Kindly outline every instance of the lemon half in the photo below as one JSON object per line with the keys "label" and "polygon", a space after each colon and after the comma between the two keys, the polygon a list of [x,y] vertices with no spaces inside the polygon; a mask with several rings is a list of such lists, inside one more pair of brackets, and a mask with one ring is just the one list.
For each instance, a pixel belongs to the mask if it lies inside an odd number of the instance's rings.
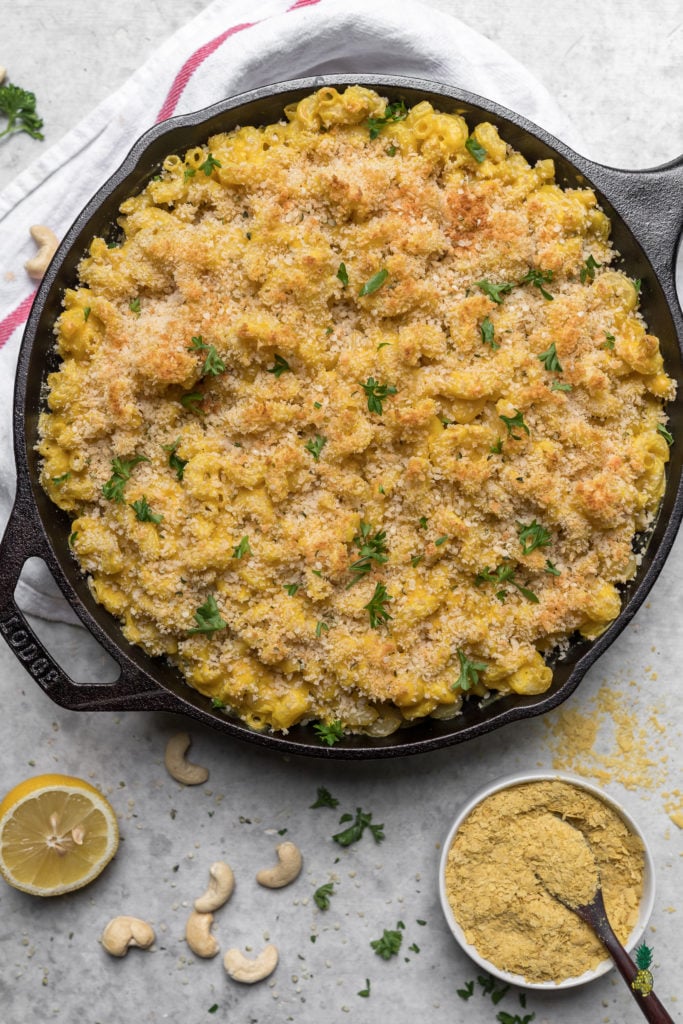
{"label": "lemon half", "polygon": [[25,780],[7,794],[0,805],[0,872],[6,881],[15,888],[34,895],[53,896],[79,889],[97,877],[115,854],[119,843],[118,825],[114,810],[104,796],[89,783],[79,778],[56,774],[44,774]]}

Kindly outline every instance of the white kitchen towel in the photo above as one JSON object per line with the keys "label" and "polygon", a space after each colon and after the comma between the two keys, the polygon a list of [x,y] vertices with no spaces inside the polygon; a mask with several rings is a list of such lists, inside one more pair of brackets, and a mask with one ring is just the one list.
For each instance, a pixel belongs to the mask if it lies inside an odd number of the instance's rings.
{"label": "white kitchen towel", "polygon": [[[217,0],[152,54],[146,63],[122,86],[0,193],[0,233],[2,258],[0,284],[0,523],[4,526],[13,500],[14,484],[11,426],[13,375],[22,332],[36,290],[22,267],[36,249],[28,234],[31,224],[46,224],[61,238],[85,204],[120,164],[133,143],[151,125],[166,118],[205,107],[221,99],[274,82],[326,73],[356,73],[399,74],[457,86],[514,109],[577,148],[580,144],[575,130],[547,90],[522,66],[499,47],[458,20],[412,0],[289,0]],[[17,592],[22,607],[48,619],[77,621],[40,565],[26,572]]]}

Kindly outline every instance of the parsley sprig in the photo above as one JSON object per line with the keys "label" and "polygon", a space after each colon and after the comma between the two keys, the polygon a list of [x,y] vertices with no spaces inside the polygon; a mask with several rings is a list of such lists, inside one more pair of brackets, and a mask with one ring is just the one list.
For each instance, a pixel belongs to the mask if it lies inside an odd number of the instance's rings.
{"label": "parsley sprig", "polygon": [[509,437],[511,437],[515,440],[521,440],[521,436],[514,433],[514,428],[519,428],[525,431],[528,437],[531,434],[528,427],[524,421],[523,413],[519,410],[515,408],[515,416],[509,417],[501,414],[499,417],[506,425]]}
{"label": "parsley sprig", "polygon": [[246,555],[251,555],[253,553],[249,543],[249,538],[245,535],[233,549],[232,558],[240,560]]}
{"label": "parsley sprig", "polygon": [[124,491],[127,481],[131,478],[132,470],[138,464],[144,462],[150,462],[149,458],[143,455],[136,455],[129,459],[117,457],[112,460],[112,475],[108,481],[102,486],[102,492],[105,498],[120,503],[124,501]]}
{"label": "parsley sprig", "polygon": [[194,614],[194,618],[198,625],[187,632],[191,635],[200,633],[209,634],[227,628],[227,624],[221,616],[215,597],[210,594],[204,604],[199,607]]}
{"label": "parsley sprig", "polygon": [[361,520],[358,533],[353,537],[353,543],[357,545],[360,557],[349,566],[349,571],[356,576],[346,588],[349,589],[371,572],[373,562],[379,565],[386,563],[388,559],[386,544],[386,532],[381,529],[372,534],[373,528],[371,524]]}
{"label": "parsley sprig", "polygon": [[369,411],[378,415],[383,415],[383,403],[388,397],[396,394],[397,390],[395,386],[387,384],[381,384],[370,375],[365,383],[359,382],[361,387],[364,391],[367,399],[367,406]]}
{"label": "parsley sprig", "polygon": [[385,283],[389,275],[387,269],[381,269],[368,280],[364,283],[359,291],[359,297],[369,295],[380,289]]}
{"label": "parsley sprig", "polygon": [[386,609],[385,605],[393,599],[387,592],[383,583],[377,583],[373,595],[368,603],[364,607],[369,613],[371,628],[379,628],[380,626],[393,618]]}
{"label": "parsley sprig", "polygon": [[402,942],[402,933],[399,929],[401,922],[399,922],[395,930],[390,930],[384,929],[383,933],[380,939],[371,941],[370,945],[378,956],[385,960],[389,960],[393,956],[398,955]]}
{"label": "parsley sprig", "polygon": [[494,302],[501,305],[503,301],[503,295],[510,293],[514,287],[514,283],[508,282],[504,282],[499,284],[495,284],[487,279],[483,279],[474,283],[475,285]]}
{"label": "parsley sprig", "polygon": [[384,839],[384,824],[372,824],[372,812],[364,812],[359,806],[356,810],[355,820],[349,813],[341,815],[339,823],[352,822],[346,829],[333,835],[332,839],[340,845],[346,847],[360,840],[367,828],[372,833],[375,843],[380,844]]}
{"label": "parsley sprig", "polygon": [[408,113],[405,103],[402,100],[397,102],[388,104],[385,109],[383,117],[369,118],[367,122],[369,133],[369,137],[373,140],[377,138],[384,128],[392,124],[402,121],[407,117]]}
{"label": "parsley sprig", "polygon": [[279,379],[284,372],[292,372],[289,363],[284,358],[277,354],[275,354],[273,367],[267,368],[267,372],[274,375],[275,379]]}
{"label": "parsley sprig", "polygon": [[326,807],[335,808],[339,805],[339,800],[332,796],[332,794],[323,786],[317,788],[317,800],[309,806],[313,809],[321,807]]}
{"label": "parsley sprig", "polygon": [[327,438],[322,435],[316,435],[315,439],[309,440],[304,447],[313,456],[314,461],[318,462],[323,448],[327,442]]}
{"label": "parsley sprig", "polygon": [[334,886],[332,882],[330,882],[320,886],[314,893],[313,899],[319,909],[325,911],[329,909],[331,896],[334,895]]}
{"label": "parsley sprig", "polygon": [[545,271],[541,270],[532,269],[520,280],[519,284],[521,285],[529,283],[538,288],[545,299],[550,301],[555,297],[544,288],[544,283],[550,283],[553,279],[553,271],[549,270]]}
{"label": "parsley sprig", "polygon": [[557,355],[555,342],[552,342],[546,350],[537,356],[537,359],[544,364],[546,371],[562,373],[563,369],[560,363]]}
{"label": "parsley sprig", "polygon": [[461,649],[457,649],[457,653],[460,665],[460,673],[458,678],[451,688],[452,689],[458,688],[463,691],[467,691],[473,686],[478,684],[479,680],[479,673],[485,672],[488,667],[486,663],[470,660]]}
{"label": "parsley sprig", "polygon": [[8,123],[0,135],[0,139],[20,131],[25,132],[35,139],[40,140],[44,138],[42,133],[43,121],[36,112],[36,98],[34,93],[13,84],[8,83],[0,87],[0,113],[7,117]]}
{"label": "parsley sprig", "polygon": [[595,279],[595,270],[603,266],[595,260],[591,253],[580,271],[580,279],[581,283],[585,283],[587,280],[591,282]]}
{"label": "parsley sprig", "polygon": [[226,365],[218,353],[216,347],[212,344],[206,344],[203,340],[202,336],[194,336],[191,340],[191,344],[188,348],[188,351],[207,352],[200,373],[202,377],[209,375],[218,376],[226,371]]}
{"label": "parsley sprig", "polygon": [[328,746],[332,746],[343,738],[343,728],[341,720],[337,720],[327,723],[320,722],[314,723],[313,728],[320,740]]}
{"label": "parsley sprig", "polygon": [[500,349],[500,345],[494,340],[495,333],[494,324],[487,315],[482,321],[479,328],[483,344],[489,345],[493,351]]}
{"label": "parsley sprig", "polygon": [[[510,584],[529,600],[533,603],[539,603],[539,599],[531,590],[520,585],[514,578],[516,567],[512,562],[503,562],[492,570],[487,566],[475,576],[475,586],[479,587],[485,583],[490,582],[502,587],[506,584]],[[504,588],[496,592],[495,597],[504,604],[508,593]],[[559,575],[559,571],[555,570],[554,574]]]}
{"label": "parsley sprig", "polygon": [[528,526],[518,521],[516,524],[523,555],[527,555],[537,549],[549,546],[551,542],[551,533],[547,530],[534,519]]}
{"label": "parsley sprig", "polygon": [[465,146],[467,150],[477,163],[483,163],[488,154],[486,150],[478,141],[473,134],[466,141]]}
{"label": "parsley sprig", "polygon": [[172,444],[166,445],[162,445],[163,450],[169,454],[169,467],[175,471],[178,481],[182,481],[185,468],[189,460],[184,460],[177,455],[177,450],[181,442],[181,438],[179,436]]}
{"label": "parsley sprig", "polygon": [[136,519],[141,522],[150,522],[158,525],[164,518],[162,514],[155,514],[152,511],[144,494],[142,498],[132,503],[130,507],[135,511]]}

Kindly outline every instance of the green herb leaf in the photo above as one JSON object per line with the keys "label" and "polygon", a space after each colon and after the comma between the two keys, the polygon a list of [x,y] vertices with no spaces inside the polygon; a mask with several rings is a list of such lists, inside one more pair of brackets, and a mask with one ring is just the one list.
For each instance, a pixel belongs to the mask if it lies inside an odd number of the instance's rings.
{"label": "green herb leaf", "polygon": [[91,308],[89,307],[84,307],[83,310],[84,318],[84,322],[87,322],[89,318],[91,312]]}
{"label": "green herb leaf", "polygon": [[319,887],[314,893],[314,901],[318,908],[324,911],[328,910],[330,905],[330,898],[334,893],[334,887],[332,881]]}
{"label": "green herb leaf", "polygon": [[469,981],[465,983],[463,988],[456,990],[456,994],[465,1001],[469,1000],[473,996],[474,992],[474,981]]}
{"label": "green herb leaf", "polygon": [[224,702],[219,699],[214,697],[211,701],[211,706],[215,709],[224,709],[228,706]]}
{"label": "green herb leaf", "polygon": [[204,416],[204,411],[199,407],[204,400],[204,394],[200,392],[189,392],[180,397],[180,404],[188,411],[197,416]]}
{"label": "green herb leaf", "polygon": [[411,557],[411,565],[413,568],[417,567],[424,558],[424,555],[419,555]]}
{"label": "green herb leaf", "polygon": [[246,555],[254,554],[249,545],[249,538],[245,535],[235,547],[231,557],[237,559],[241,559]]}
{"label": "green herb leaf", "polygon": [[219,1009],[218,1004],[214,1003],[208,1010],[207,1012],[211,1014],[213,1014]]}
{"label": "green herb leaf", "polygon": [[366,988],[358,991],[357,995],[364,998],[368,998],[371,993],[371,985],[370,980],[366,978],[365,982]]}
{"label": "green herb leaf", "polygon": [[373,140],[377,138],[383,129],[389,125],[403,120],[407,117],[408,111],[403,100],[397,102],[388,104],[382,117],[368,119],[367,123],[369,131],[369,137]]}
{"label": "green herb leaf", "polygon": [[353,824],[343,831],[332,836],[332,839],[340,845],[346,847],[360,840],[365,830],[369,828],[376,843],[379,844],[384,840],[383,824],[372,824],[372,812],[363,812],[361,808],[357,808],[355,819],[351,819],[351,815],[344,815],[340,820],[340,824],[347,820],[353,820]]}
{"label": "green herb leaf", "polygon": [[466,140],[465,147],[473,158],[479,163],[483,163],[487,156],[487,151],[477,140],[473,134]]}
{"label": "green herb leaf", "polygon": [[52,482],[55,486],[59,487],[63,484],[69,479],[71,474],[69,470],[62,475],[50,478]]}
{"label": "green herb leaf", "polygon": [[339,719],[329,723],[321,723],[323,722],[314,723],[313,728],[320,740],[328,746],[332,746],[343,738],[343,726]]}
{"label": "green herb leaf", "polygon": [[321,620],[317,622],[315,632],[316,637],[319,639],[323,631],[329,632],[329,625],[325,622]]}
{"label": "green herb leaf", "polygon": [[204,163],[199,166],[199,170],[202,170],[207,177],[210,177],[215,167],[216,168],[221,168],[222,164],[209,153]]}
{"label": "green herb leaf", "polygon": [[475,282],[475,287],[477,287],[493,301],[498,304],[502,304],[503,300],[502,296],[511,292],[515,284],[507,282],[498,284],[493,283],[485,279]]}
{"label": "green herb leaf", "polygon": [[443,545],[449,538],[447,535],[446,536],[442,536],[435,540],[434,543],[436,547],[439,547]]}
{"label": "green herb leaf", "polygon": [[322,404],[319,402],[314,402],[314,408],[318,409],[318,410],[322,408]]}
{"label": "green herb leaf", "polygon": [[493,322],[491,321],[489,317],[485,317],[482,321],[479,328],[482,340],[483,343],[489,345],[493,351],[500,349],[500,345],[494,340],[495,331]]}
{"label": "green herb leaf", "polygon": [[313,456],[314,461],[318,462],[323,448],[327,442],[327,438],[321,435],[316,435],[315,440],[309,440],[305,446],[305,449]]}
{"label": "green herb leaf", "polygon": [[175,471],[178,480],[182,482],[185,468],[189,460],[184,460],[177,455],[177,450],[181,442],[181,438],[179,436],[173,444],[166,445],[162,445],[163,450],[169,454],[169,467]]}
{"label": "green herb leaf", "polygon": [[580,277],[581,283],[585,283],[587,280],[591,282],[594,281],[595,275],[595,270],[601,267],[602,265],[596,262],[591,253],[587,259],[584,266],[580,269]]}
{"label": "green herb leaf", "polygon": [[9,119],[7,125],[0,135],[0,139],[15,132],[24,131],[34,139],[43,140],[44,136],[41,132],[43,121],[36,112],[36,98],[34,93],[13,84],[8,83],[0,87],[0,112]]}
{"label": "green herb leaf", "polygon": [[485,672],[488,667],[487,663],[473,661],[468,658],[462,650],[458,649],[457,652],[460,665],[460,674],[458,678],[451,688],[454,689],[458,688],[463,691],[467,691],[473,686],[478,684],[479,680],[479,673]]}
{"label": "green herb leaf", "polygon": [[384,342],[377,345],[377,351],[380,351],[383,347],[387,347],[391,346],[392,343],[386,342]]}
{"label": "green herb leaf", "polygon": [[557,356],[555,342],[552,342],[548,348],[537,357],[544,365],[546,370],[553,372],[564,372]]}
{"label": "green herb leaf", "polygon": [[183,177],[185,182],[190,178],[196,176],[196,168],[185,168]]}
{"label": "green herb leaf", "polygon": [[387,592],[383,583],[377,583],[374,594],[369,602],[364,606],[364,610],[368,610],[370,619],[371,628],[377,628],[393,618],[388,612],[384,606],[393,599]]}
{"label": "green herb leaf", "polygon": [[606,331],[604,332],[606,340],[601,347],[605,349],[613,350],[615,346],[615,336]]}
{"label": "green herb leaf", "polygon": [[68,538],[68,546],[73,549],[75,541],[78,535],[78,531],[73,531]]}
{"label": "green herb leaf", "polygon": [[356,576],[348,586],[347,590],[371,572],[373,562],[378,565],[384,564],[388,559],[386,544],[386,532],[377,530],[373,536],[372,532],[373,528],[371,524],[361,520],[358,533],[353,537],[353,543],[357,545],[360,557],[349,566],[349,571]]}
{"label": "green herb leaf", "polygon": [[512,417],[507,417],[503,415],[499,415],[499,417],[505,424],[507,428],[509,436],[516,440],[521,440],[521,436],[514,433],[513,428],[519,428],[525,431],[528,436],[530,436],[530,431],[524,421],[523,413],[517,409],[515,409],[516,416]]}
{"label": "green herb leaf", "polygon": [[275,354],[273,367],[267,369],[267,373],[272,373],[277,380],[284,372],[292,372],[289,363],[284,358],[277,354]]}
{"label": "green herb leaf", "polygon": [[548,301],[552,301],[554,296],[544,288],[544,283],[553,281],[553,271],[549,270],[545,271],[541,270],[530,270],[519,282],[520,285],[530,283],[539,289],[543,297]]}
{"label": "green herb leaf", "polygon": [[370,942],[370,946],[378,956],[385,960],[389,960],[393,956],[397,955],[401,946],[403,937],[400,930],[387,930],[385,929],[381,938]]}
{"label": "green herb leaf", "polygon": [[516,524],[523,555],[528,555],[536,549],[549,546],[551,542],[551,533],[539,524],[534,520],[528,525],[518,522]]}
{"label": "green herb leaf", "polygon": [[202,368],[200,372],[202,377],[209,375],[217,376],[226,371],[226,365],[219,355],[214,345],[208,345],[204,343],[202,336],[192,337],[191,344],[188,351],[204,351],[207,353]]}
{"label": "green herb leaf", "polygon": [[553,381],[550,386],[550,391],[557,392],[571,392],[573,389],[573,385],[569,383],[564,383],[557,381]]}
{"label": "green herb leaf", "polygon": [[369,295],[375,292],[381,288],[387,280],[389,275],[387,269],[381,269],[367,281],[364,283],[359,292],[359,297]]}
{"label": "green herb leaf", "polygon": [[500,438],[498,438],[495,444],[490,446],[489,450],[491,454],[501,454],[503,447],[503,440]]}
{"label": "green herb leaf", "polygon": [[[658,423],[656,428],[658,433],[664,438],[669,446],[672,446],[674,442],[674,438],[667,428],[662,423]],[[55,484],[57,481],[55,478],[54,480]]]}
{"label": "green herb leaf", "polygon": [[633,283],[637,296],[639,296],[641,292],[642,286],[642,279],[633,278]]}
{"label": "green herb leaf", "polygon": [[164,518],[162,514],[153,514],[145,496],[143,494],[142,498],[132,503],[130,506],[135,512],[137,520],[141,522],[150,522],[158,525]]}
{"label": "green herb leaf", "polygon": [[427,529],[428,521],[427,517],[423,516],[422,516],[418,521],[419,528],[423,529]]}
{"label": "green herb leaf", "polygon": [[383,415],[383,403],[388,397],[397,393],[397,389],[392,385],[381,384],[372,377],[369,377],[365,383],[359,382],[361,387],[364,391],[367,399],[367,406],[369,411],[378,415]]}
{"label": "green herb leaf", "polygon": [[227,624],[220,614],[217,603],[214,596],[210,594],[204,604],[199,607],[194,614],[194,618],[198,625],[188,631],[189,635],[201,633],[208,634],[227,628]]}
{"label": "green herb leaf", "polygon": [[313,809],[321,807],[326,807],[335,808],[339,805],[339,800],[332,796],[328,790],[324,787],[318,787],[317,792],[317,799],[310,807]]}
{"label": "green herb leaf", "polygon": [[299,588],[299,584],[290,584],[282,586],[290,597],[294,596],[297,592]]}
{"label": "green herb leaf", "polygon": [[348,286],[349,282],[348,272],[343,261],[339,266],[336,276],[340,281],[345,289]]}
{"label": "green herb leaf", "polygon": [[132,469],[141,462],[150,462],[149,458],[143,455],[139,455],[129,459],[117,458],[113,459],[111,464],[112,468],[112,475],[108,481],[102,486],[102,492],[105,498],[119,503],[123,502],[125,485],[127,481],[131,478]]}
{"label": "green herb leaf", "polygon": [[141,312],[141,301],[139,297],[129,300],[129,309],[138,316]]}
{"label": "green herb leaf", "polygon": [[546,561],[544,570],[547,574],[555,576],[560,576],[561,572],[548,558]]}

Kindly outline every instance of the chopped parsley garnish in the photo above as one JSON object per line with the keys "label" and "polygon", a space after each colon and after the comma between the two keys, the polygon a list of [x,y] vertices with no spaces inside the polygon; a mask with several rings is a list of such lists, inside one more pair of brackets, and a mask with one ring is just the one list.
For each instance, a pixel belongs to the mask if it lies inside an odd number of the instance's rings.
{"label": "chopped parsley garnish", "polygon": [[493,301],[498,304],[502,304],[503,300],[502,296],[511,292],[515,284],[508,282],[499,284],[495,284],[485,279],[475,282],[475,287],[477,287]]}
{"label": "chopped parsley garnish", "polygon": [[211,1014],[215,1014],[218,1009],[218,1004],[214,1003],[208,1010],[207,1012]]}
{"label": "chopped parsley garnish", "polygon": [[615,346],[615,336],[606,331],[604,332],[606,340],[602,346],[605,349],[612,350]]}
{"label": "chopped parsley garnish", "polygon": [[178,480],[182,482],[185,468],[189,460],[184,460],[177,455],[177,450],[181,442],[181,438],[179,436],[174,443],[169,445],[162,445],[163,450],[169,454],[169,467],[175,471]]}
{"label": "chopped parsley garnish", "polygon": [[219,699],[214,697],[211,701],[211,706],[215,709],[224,709],[228,706],[224,702]]}
{"label": "chopped parsley garnish", "polygon": [[356,810],[355,820],[349,815],[342,815],[339,823],[352,820],[352,824],[345,830],[332,836],[332,839],[340,845],[346,847],[360,840],[365,830],[369,828],[377,845],[384,840],[384,824],[372,824],[372,812],[363,812],[359,806]]}
{"label": "chopped parsley garnish", "polygon": [[125,485],[127,481],[131,478],[132,469],[141,462],[150,462],[149,458],[143,455],[135,456],[130,459],[118,458],[112,459],[112,475],[108,481],[102,486],[102,492],[105,498],[119,503],[123,502]]}
{"label": "chopped parsley garnish", "polygon": [[69,479],[71,474],[69,470],[62,475],[50,478],[52,482],[55,486],[59,487],[63,484]]}
{"label": "chopped parsley garnish", "polygon": [[284,585],[283,589],[287,592],[288,596],[292,597],[296,594],[299,588],[299,584],[287,584],[289,585]]}
{"label": "chopped parsley garnish", "polygon": [[427,517],[423,516],[422,516],[418,521],[419,528],[423,529],[427,529],[428,521]]}
{"label": "chopped parsley garnish", "polygon": [[447,535],[437,538],[434,542],[435,546],[438,547],[442,546],[449,538]]}
{"label": "chopped parsley garnish", "polygon": [[205,415],[200,406],[204,399],[204,394],[200,392],[188,392],[180,398],[181,405],[188,411],[195,415],[201,416]]}
{"label": "chopped parsley garnish", "polygon": [[217,351],[214,345],[204,343],[202,336],[193,336],[188,351],[206,351],[206,356],[201,371],[201,377],[210,375],[217,376],[226,371],[226,366]]}
{"label": "chopped parsley garnish", "polygon": [[317,638],[321,637],[323,631],[325,632],[329,632],[329,626],[325,621],[319,620],[316,625],[315,634]]}
{"label": "chopped parsley garnish", "polygon": [[378,956],[385,960],[389,960],[393,956],[397,955],[400,949],[403,937],[401,932],[398,928],[395,930],[384,930],[381,939],[370,941],[370,945]]}
{"label": "chopped parsley garnish", "polygon": [[495,444],[491,445],[489,449],[491,454],[501,454],[503,449],[503,440],[500,438],[498,438]]}
{"label": "chopped parsley garnish", "polygon": [[561,373],[563,370],[556,352],[556,347],[555,342],[552,342],[546,350],[537,356],[538,360],[542,362],[548,371]]}
{"label": "chopped parsley garnish", "polygon": [[519,522],[516,524],[523,555],[528,555],[536,549],[549,546],[551,542],[551,533],[547,530],[534,519],[531,524],[525,525]]}
{"label": "chopped parsley garnish", "polygon": [[420,953],[420,947],[415,943],[413,943],[409,948],[409,950],[414,952],[415,953]]}
{"label": "chopped parsley garnish", "polygon": [[569,383],[564,383],[557,381],[551,382],[550,389],[551,391],[570,392],[573,390],[573,385]]}
{"label": "chopped parsley garnish", "polygon": [[581,283],[585,283],[587,280],[591,282],[594,281],[595,275],[595,270],[603,266],[597,262],[591,254],[587,259],[584,266],[580,269],[580,277]]}
{"label": "chopped parsley garnish", "polygon": [[479,328],[482,340],[483,343],[489,345],[493,351],[499,350],[500,346],[494,339],[495,332],[493,323],[489,317],[485,317],[482,321]]}
{"label": "chopped parsley garnish", "polygon": [[89,318],[91,311],[91,307],[84,307],[83,309],[84,321],[87,322]]}
{"label": "chopped parsley garnish", "polygon": [[134,314],[140,315],[141,311],[141,301],[139,297],[129,300],[129,308]]}
{"label": "chopped parsley garnish", "polygon": [[321,435],[316,435],[315,440],[309,440],[305,446],[305,448],[313,457],[316,462],[318,462],[323,448],[327,442],[327,438]]}
{"label": "chopped parsley garnish", "polygon": [[202,170],[207,177],[210,177],[214,168],[221,168],[222,164],[209,153],[204,163],[199,166],[199,170]]}
{"label": "chopped parsley garnish", "polygon": [[36,112],[36,98],[34,93],[13,84],[8,83],[0,87],[0,113],[7,117],[8,121],[7,125],[0,134],[0,139],[16,132],[24,131],[35,139],[42,141],[44,137],[42,133],[43,121]]}
{"label": "chopped parsley garnish", "polygon": [[184,168],[184,181],[186,181],[190,178],[196,176],[196,168]]}
{"label": "chopped parsley garnish", "polygon": [[473,158],[479,163],[483,163],[487,156],[487,151],[478,141],[473,135],[466,140],[465,147]]}
{"label": "chopped parsley garnish", "polygon": [[339,805],[339,800],[332,796],[328,790],[324,787],[318,787],[317,792],[317,800],[309,807],[314,808],[325,807],[335,808]]}
{"label": "chopped parsley garnish", "polygon": [[348,286],[349,282],[348,272],[343,261],[339,266],[336,276],[342,284],[345,289]]}
{"label": "chopped parsley garnish", "polygon": [[235,547],[231,557],[237,559],[242,559],[245,555],[249,555],[253,554],[249,544],[249,538],[245,535]]}
{"label": "chopped parsley garnish", "polygon": [[320,910],[325,911],[329,909],[330,903],[330,898],[334,893],[334,887],[332,882],[329,882],[320,886],[314,893],[314,901]]}
{"label": "chopped parsley garnish", "polygon": [[73,531],[68,538],[68,547],[73,548],[76,539],[79,531]]}
{"label": "chopped parsley garnish", "polygon": [[209,634],[227,628],[227,624],[221,616],[214,596],[211,593],[207,598],[206,602],[198,608],[194,614],[194,618],[198,625],[187,632],[190,634],[195,634],[202,633]]}
{"label": "chopped parsley garnish", "polygon": [[[475,585],[480,586],[486,582],[491,582],[500,586],[508,583],[516,589],[524,596],[533,603],[539,603],[537,596],[530,590],[522,586],[515,581],[514,576],[516,569],[513,563],[505,561],[491,571],[487,566],[475,576]],[[495,597],[504,604],[508,593],[504,588],[496,592]]]}
{"label": "chopped parsley garnish", "polygon": [[456,994],[465,1001],[469,1000],[473,996],[474,992],[474,981],[470,980],[464,984],[464,987],[456,990]]}
{"label": "chopped parsley garnish", "polygon": [[555,576],[561,575],[561,571],[547,558],[545,565],[544,571],[548,574]]}
{"label": "chopped parsley garnish", "polygon": [[315,403],[314,401],[314,408],[318,409],[318,410],[322,408],[322,404],[321,403],[316,401]]}
{"label": "chopped parsley garnish", "polygon": [[501,1011],[496,1015],[496,1020],[501,1024],[530,1024],[535,1018],[535,1013],[528,1014],[521,1018],[518,1014],[512,1015],[505,1011]]}
{"label": "chopped parsley garnish", "polygon": [[357,545],[360,557],[349,566],[349,571],[356,576],[348,586],[347,590],[371,571],[373,562],[379,565],[385,563],[388,558],[386,544],[386,532],[379,530],[372,534],[373,528],[371,524],[361,520],[358,533],[353,537],[353,543]]}
{"label": "chopped parsley garnish", "polygon": [[372,294],[381,288],[387,280],[389,275],[387,269],[381,269],[367,281],[364,283],[359,292],[359,296],[364,296]]}
{"label": "chopped parsley garnish", "polygon": [[553,271],[549,270],[545,271],[541,270],[530,270],[519,282],[520,285],[530,283],[539,289],[543,297],[548,301],[552,301],[554,296],[544,288],[544,283],[550,283],[553,279]]}
{"label": "chopped parsley garnish", "polygon": [[530,433],[528,426],[524,423],[523,413],[517,409],[515,409],[515,417],[507,417],[504,415],[499,415],[499,417],[505,424],[507,428],[509,436],[516,440],[521,440],[521,436],[514,433],[513,428],[519,428],[525,431],[529,437]]}
{"label": "chopped parsley garnish", "polygon": [[329,723],[321,723],[323,722],[314,723],[313,728],[320,740],[328,746],[332,746],[343,738],[343,726],[339,719]]}
{"label": "chopped parsley garnish", "polygon": [[366,395],[368,411],[379,415],[383,415],[383,403],[388,397],[397,393],[396,387],[392,385],[381,384],[371,376],[365,383],[359,382]]}
{"label": "chopped parsley garnish", "polygon": [[637,296],[639,296],[641,292],[642,284],[642,279],[633,278],[633,283]]}
{"label": "chopped parsley garnish", "polygon": [[377,138],[383,129],[389,125],[394,124],[403,120],[407,117],[408,111],[403,100],[397,102],[388,104],[385,109],[383,117],[369,118],[367,123],[369,131],[369,137],[373,140]]}
{"label": "chopped parsley garnish", "polygon": [[153,513],[144,494],[142,498],[130,504],[136,515],[136,519],[141,522],[150,522],[158,525],[163,519],[163,515]]}
{"label": "chopped parsley garnish", "polygon": [[369,602],[364,606],[364,610],[368,610],[370,619],[371,628],[377,628],[393,618],[388,612],[384,606],[393,599],[387,592],[383,583],[377,583],[374,594]]}
{"label": "chopped parsley garnish", "polygon": [[460,648],[457,652],[460,665],[460,673],[458,678],[451,688],[452,689],[459,688],[464,691],[468,690],[479,682],[479,673],[485,672],[488,667],[486,663],[470,660]]}
{"label": "chopped parsley garnish", "polygon": [[277,380],[285,372],[292,372],[289,363],[284,358],[277,354],[275,354],[273,367],[268,368],[266,372],[273,374]]}
{"label": "chopped parsley garnish", "polygon": [[368,998],[371,993],[371,985],[370,980],[366,978],[365,981],[365,989],[358,991],[357,995],[364,998]]}
{"label": "chopped parsley garnish", "polygon": [[411,565],[413,568],[417,567],[424,558],[424,555],[419,555],[411,557]]}
{"label": "chopped parsley garnish", "polygon": [[[672,446],[674,442],[674,438],[667,428],[662,424],[658,423],[656,428],[658,433],[664,438],[669,446]],[[55,478],[55,483],[57,482]]]}

